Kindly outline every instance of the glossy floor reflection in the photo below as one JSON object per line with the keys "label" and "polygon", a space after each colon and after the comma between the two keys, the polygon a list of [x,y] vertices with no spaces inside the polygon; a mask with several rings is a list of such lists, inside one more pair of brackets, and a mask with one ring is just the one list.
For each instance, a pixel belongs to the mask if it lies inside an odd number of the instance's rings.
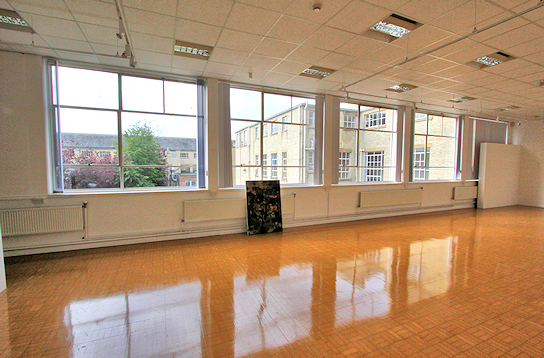
{"label": "glossy floor reflection", "polygon": [[339,356],[428,357],[544,357],[544,209],[514,207],[505,209],[467,210],[291,229],[283,233],[258,236],[237,235],[12,258],[6,260],[8,289],[0,295],[0,357],[335,357]]}

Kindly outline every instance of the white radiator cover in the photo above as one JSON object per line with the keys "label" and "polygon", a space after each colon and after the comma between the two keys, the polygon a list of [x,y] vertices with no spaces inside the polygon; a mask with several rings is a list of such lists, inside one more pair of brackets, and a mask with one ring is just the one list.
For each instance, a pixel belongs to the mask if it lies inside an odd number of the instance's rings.
{"label": "white radiator cover", "polygon": [[454,187],[453,198],[455,200],[476,199],[478,196],[478,187],[476,186],[469,186],[465,187]]}
{"label": "white radiator cover", "polygon": [[0,210],[0,225],[2,229],[2,236],[12,236],[36,234],[55,233],[84,230],[83,208],[80,206],[68,206],[66,207],[55,207],[33,208],[14,209]]}
{"label": "white radiator cover", "polygon": [[421,205],[423,188],[416,188],[414,189],[390,190],[384,190],[360,192],[359,205],[360,208],[364,208],[383,207],[401,205],[407,205],[411,204],[416,205]]}

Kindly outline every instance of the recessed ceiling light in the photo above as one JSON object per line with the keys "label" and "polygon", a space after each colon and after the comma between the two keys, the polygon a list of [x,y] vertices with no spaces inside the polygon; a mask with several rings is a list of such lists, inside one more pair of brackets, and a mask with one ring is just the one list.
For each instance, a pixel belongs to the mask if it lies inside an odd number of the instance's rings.
{"label": "recessed ceiling light", "polygon": [[409,33],[414,30],[422,24],[397,14],[391,14],[390,16],[372,26],[369,30],[363,33],[364,36],[387,42],[393,41]]}
{"label": "recessed ceiling light", "polygon": [[208,60],[213,50],[213,47],[197,44],[186,42],[176,40],[174,48],[174,54],[194,58]]}
{"label": "recessed ceiling light", "polygon": [[6,29],[27,32],[34,33],[34,31],[18,13],[14,11],[4,9],[0,9],[0,28],[4,28]]}
{"label": "recessed ceiling light", "polygon": [[335,72],[335,70],[321,67],[313,66],[311,66],[300,73],[301,76],[311,77],[314,78],[318,78],[320,79],[326,77]]}
{"label": "recessed ceiling light", "polygon": [[519,106],[511,105],[513,106],[508,106],[499,108],[500,111],[508,111],[520,108]]}
{"label": "recessed ceiling light", "polygon": [[503,52],[497,52],[492,54],[479,57],[468,63],[467,65],[480,69],[497,65],[513,59],[515,58]]}
{"label": "recessed ceiling light", "polygon": [[449,100],[450,102],[459,103],[470,101],[476,99],[473,97],[466,96],[462,97],[456,98]]}
{"label": "recessed ceiling light", "polygon": [[402,83],[404,84],[395,85],[384,90],[389,91],[400,93],[405,92],[416,88],[418,87],[413,85]]}

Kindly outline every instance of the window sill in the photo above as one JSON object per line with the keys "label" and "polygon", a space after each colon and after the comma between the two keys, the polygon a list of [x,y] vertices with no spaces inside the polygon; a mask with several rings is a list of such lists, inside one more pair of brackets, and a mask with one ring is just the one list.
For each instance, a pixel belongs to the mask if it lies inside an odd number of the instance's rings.
{"label": "window sill", "polygon": [[190,187],[180,188],[136,188],[118,189],[114,188],[110,189],[68,189],[61,193],[56,192],[49,195],[52,196],[69,196],[92,195],[108,195],[131,194],[158,193],[186,192],[200,192],[207,191],[209,190],[206,188]]}

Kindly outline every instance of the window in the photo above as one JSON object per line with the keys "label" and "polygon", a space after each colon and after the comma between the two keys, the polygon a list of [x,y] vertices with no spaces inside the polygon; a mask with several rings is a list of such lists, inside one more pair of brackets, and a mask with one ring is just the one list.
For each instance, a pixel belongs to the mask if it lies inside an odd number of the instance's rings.
{"label": "window", "polygon": [[248,132],[247,130],[243,132],[244,142],[244,144],[242,145],[247,146],[248,144]]}
{"label": "window", "polygon": [[287,179],[287,152],[282,152],[282,177],[283,179]]}
{"label": "window", "polygon": [[180,153],[180,157],[183,158],[189,158],[189,153]]}
{"label": "window", "polygon": [[368,113],[364,115],[365,123],[365,128],[373,127],[383,125],[385,125],[386,121],[386,112],[384,111],[379,111],[372,113]]}
{"label": "window", "polygon": [[340,160],[339,179],[342,180],[349,180],[350,178],[350,168],[349,168],[351,164],[351,153],[349,152],[340,152]]}
{"label": "window", "polygon": [[259,127],[257,127],[259,126],[255,127],[255,138],[257,138],[258,140],[259,136]]}
{"label": "window", "polygon": [[197,153],[195,152],[193,156],[193,158],[197,158]]}
{"label": "window", "polygon": [[314,169],[314,151],[312,150],[308,150],[307,153],[307,165],[308,171],[313,171]]}
{"label": "window", "polygon": [[357,113],[356,113],[345,111],[344,114],[343,119],[344,117],[343,127],[346,128],[356,128],[357,117]]}
{"label": "window", "polygon": [[[262,138],[258,140],[250,139],[250,145],[243,150],[232,150],[232,180],[233,186],[243,186],[246,180],[251,180],[261,176],[256,176],[257,172],[262,173],[262,177],[275,177],[281,176],[284,184],[315,183],[314,173],[308,170],[308,153],[313,153],[320,148],[314,148],[316,128],[308,125],[307,113],[315,111],[315,99],[305,98],[244,89],[230,88],[231,140],[235,139],[238,132],[245,131],[258,133],[262,129]],[[284,165],[284,154],[285,160],[289,159],[289,166]],[[261,162],[253,159],[262,156]],[[278,173],[278,166],[282,166],[281,173]],[[297,135],[285,135],[290,132]],[[314,156],[310,162],[313,166]]]}
{"label": "window", "polygon": [[[342,102],[340,106],[340,118],[344,118],[344,126],[339,128],[339,152],[352,153],[349,163],[345,159],[343,169],[341,160],[339,180],[353,182],[370,182],[383,181],[392,182],[397,180],[397,161],[398,157],[397,128],[398,114],[397,110],[366,106],[354,103]],[[351,168],[346,168],[347,164]]]}
{"label": "window", "polygon": [[308,113],[308,122],[307,120],[308,125],[313,126],[315,125],[315,111],[311,110],[309,110]]}
{"label": "window", "polygon": [[[198,177],[200,172],[185,175],[183,168],[174,156],[166,155],[169,148],[194,151],[204,135],[203,124],[198,121],[198,113],[203,113],[203,82],[191,83],[141,77],[110,71],[98,71],[57,65],[54,61],[48,63],[53,136],[53,157],[55,178],[54,187],[55,192],[74,189],[153,187],[182,187],[185,181],[205,183]],[[94,153],[87,156],[82,154],[81,149]],[[194,160],[194,164],[203,169],[204,164]],[[110,154],[101,155],[101,151]]]}
{"label": "window", "polygon": [[255,164],[258,165],[259,165],[259,155],[257,155],[259,154],[255,155]]}
{"label": "window", "polygon": [[278,124],[276,122],[272,122],[274,123],[271,123],[271,133],[274,134],[278,133]]}
{"label": "window", "polygon": [[277,176],[277,168],[278,162],[277,157],[277,153],[271,153],[271,166],[272,164],[271,172],[271,176],[272,178],[276,178]]}
{"label": "window", "polygon": [[188,187],[196,187],[196,181],[185,181],[185,186]]}
{"label": "window", "polygon": [[[425,114],[415,114],[419,120],[415,121],[414,126],[413,148],[412,177],[412,181],[427,180],[453,180],[457,178],[458,159],[457,155],[459,124],[458,118],[439,115]],[[433,155],[430,156],[431,151]]]}
{"label": "window", "polygon": [[384,151],[373,151],[369,152],[364,152],[364,181],[383,181],[383,161]]}

